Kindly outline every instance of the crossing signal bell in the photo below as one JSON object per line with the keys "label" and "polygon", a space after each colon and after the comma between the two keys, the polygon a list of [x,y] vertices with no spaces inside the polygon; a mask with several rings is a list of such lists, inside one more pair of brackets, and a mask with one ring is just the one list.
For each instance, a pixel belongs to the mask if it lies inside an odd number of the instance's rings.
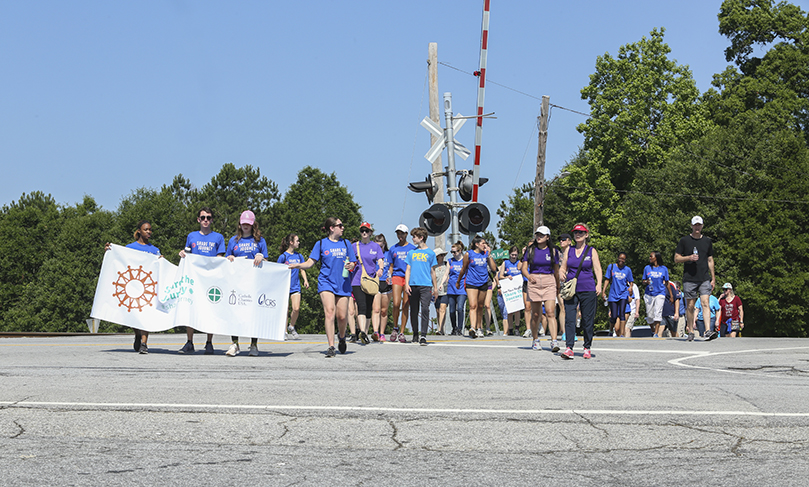
{"label": "crossing signal bell", "polygon": [[477,233],[484,232],[490,222],[490,213],[487,207],[480,203],[472,203],[461,210],[458,215],[459,223],[459,229],[462,234],[469,235],[476,235]]}
{"label": "crossing signal bell", "polygon": [[441,235],[446,232],[450,225],[451,221],[451,212],[444,204],[434,204],[422,213],[419,219],[419,225],[427,230],[428,235],[433,237]]}
{"label": "crossing signal bell", "polygon": [[425,179],[425,181],[411,182],[408,186],[409,189],[414,192],[425,192],[429,203],[432,204],[435,195],[438,191],[438,182],[436,178],[429,174]]}

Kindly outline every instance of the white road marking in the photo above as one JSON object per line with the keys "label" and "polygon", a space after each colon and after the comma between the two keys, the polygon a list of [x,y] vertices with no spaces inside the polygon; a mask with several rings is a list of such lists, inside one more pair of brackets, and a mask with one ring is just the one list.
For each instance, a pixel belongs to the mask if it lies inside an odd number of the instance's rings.
{"label": "white road marking", "polygon": [[410,414],[415,413],[451,414],[466,413],[501,415],[606,415],[610,416],[623,415],[687,415],[716,416],[785,417],[809,418],[809,412],[796,413],[750,411],[706,410],[597,410],[575,409],[535,409],[531,410],[491,409],[395,408],[383,407],[331,406],[270,405],[195,404],[151,403],[102,403],[80,402],[0,401],[0,406],[11,408],[50,408],[54,407],[81,408],[137,409],[144,408],[175,409],[215,409],[252,411],[294,410],[298,411],[373,412]]}

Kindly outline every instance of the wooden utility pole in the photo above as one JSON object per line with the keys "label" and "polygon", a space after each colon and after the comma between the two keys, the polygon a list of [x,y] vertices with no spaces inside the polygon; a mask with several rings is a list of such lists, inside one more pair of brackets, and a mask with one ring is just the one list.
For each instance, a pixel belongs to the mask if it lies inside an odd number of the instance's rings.
{"label": "wooden utility pole", "polygon": [[[440,111],[438,87],[437,76],[437,43],[429,43],[428,52],[429,115],[431,120],[440,126]],[[434,197],[434,203],[444,203],[444,177],[436,177],[438,189]],[[441,248],[447,251],[445,233],[435,237],[435,248]],[[440,154],[432,164],[432,173],[443,173],[442,160]],[[431,147],[436,141],[436,137],[431,134],[430,141]]]}
{"label": "wooden utility pole", "polygon": [[539,130],[537,164],[535,183],[535,195],[534,226],[533,230],[544,224],[544,208],[545,186],[544,174],[545,170],[547,135],[549,111],[549,96],[543,94],[541,105],[541,113],[538,119]]}

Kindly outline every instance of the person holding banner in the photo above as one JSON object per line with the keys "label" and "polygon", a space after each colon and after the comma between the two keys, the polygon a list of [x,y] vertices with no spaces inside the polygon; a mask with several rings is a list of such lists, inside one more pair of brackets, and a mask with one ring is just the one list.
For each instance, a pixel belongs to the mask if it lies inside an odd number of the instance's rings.
{"label": "person holding banner", "polygon": [[[179,251],[180,258],[185,258],[186,253],[194,254],[212,257],[225,255],[226,247],[222,234],[212,231],[211,227],[212,221],[212,210],[208,207],[202,207],[198,212],[197,222],[200,224],[200,230],[190,233],[187,238],[184,250]],[[191,326],[186,326],[187,343],[178,351],[182,354],[195,352],[193,341],[193,336],[195,331]],[[215,352],[212,343],[213,334],[208,333],[204,354],[211,355]]]}
{"label": "person holding banner", "polygon": [[528,295],[531,302],[532,316],[532,335],[533,339],[532,348],[536,350],[541,350],[540,344],[539,331],[543,306],[548,323],[548,328],[551,334],[551,351],[556,353],[559,349],[557,338],[558,328],[556,318],[556,306],[555,299],[560,286],[559,271],[559,258],[557,250],[550,243],[550,229],[546,226],[541,226],[536,229],[533,241],[524,254],[522,260],[522,275],[528,282]]}
{"label": "person holding banner", "polygon": [[465,306],[467,297],[464,286],[456,285],[460,272],[463,267],[463,253],[465,248],[463,242],[459,241],[451,246],[451,252],[452,256],[449,261],[449,270],[447,288],[448,306],[450,321],[453,329],[451,335],[462,336],[463,332],[465,317]]}
{"label": "person holding banner", "polygon": [[[268,254],[266,242],[261,233],[255,220],[255,216],[253,212],[249,210],[245,210],[240,216],[240,224],[237,230],[237,234],[229,240],[226,253],[228,260],[232,262],[237,258],[241,258],[252,259],[255,267],[261,266],[262,261],[266,259]],[[225,355],[232,356],[236,356],[239,352],[238,336],[232,336],[232,343]],[[258,337],[252,337],[248,356],[259,356],[259,351],[257,345]]]}
{"label": "person holding banner", "polygon": [[[153,254],[162,257],[162,255],[157,247],[149,243],[152,233],[151,223],[147,220],[142,220],[137,223],[137,228],[133,236],[135,241],[125,246],[128,248]],[[147,344],[149,332],[137,329],[133,329],[135,333],[133,347],[135,351],[141,354],[148,354],[148,348]],[[110,250],[111,243],[105,243],[105,251]]]}
{"label": "person holding banner", "polygon": [[[463,264],[456,281],[456,287],[460,287],[465,276],[465,288],[469,301],[470,324],[469,337],[476,338],[476,330],[482,330],[483,312],[486,308],[485,301],[489,288],[489,269],[495,273],[497,269],[494,261],[486,250],[487,246],[485,239],[479,235],[474,237],[470,244],[470,248],[463,257]],[[462,331],[463,324],[461,322],[460,326]]]}
{"label": "person holding banner", "polygon": [[[519,250],[516,246],[512,246],[509,251],[509,259],[504,260],[500,266],[495,279],[498,281],[505,279],[513,280],[514,276],[521,275],[521,264],[519,260]],[[515,325],[519,320],[519,309],[512,313],[507,311],[502,289],[498,284],[498,304],[503,320],[503,335],[508,336],[510,331],[514,329]]]}
{"label": "person holding banner", "polygon": [[345,335],[347,322],[348,304],[352,289],[349,274],[356,266],[357,258],[352,246],[346,240],[342,238],[344,226],[340,219],[334,217],[330,217],[324,222],[323,229],[329,236],[318,241],[313,248],[306,262],[299,264],[289,264],[290,269],[309,269],[319,260],[321,264],[318,279],[318,290],[324,310],[326,333],[329,347],[326,352],[326,358],[331,358],[335,356],[335,335],[334,324],[336,316],[338,328],[338,345],[340,353],[344,354],[347,348]]}
{"label": "person holding banner", "polygon": [[[309,288],[308,278],[305,271],[301,271],[297,269],[290,270],[290,296],[289,294],[291,308],[287,331],[289,335],[294,339],[298,339],[298,334],[295,327],[299,314],[301,299],[301,277],[302,277],[305,288]],[[300,240],[297,234],[292,233],[283,238],[280,249],[281,253],[277,260],[278,263],[303,263],[303,256],[296,251],[300,245]]]}

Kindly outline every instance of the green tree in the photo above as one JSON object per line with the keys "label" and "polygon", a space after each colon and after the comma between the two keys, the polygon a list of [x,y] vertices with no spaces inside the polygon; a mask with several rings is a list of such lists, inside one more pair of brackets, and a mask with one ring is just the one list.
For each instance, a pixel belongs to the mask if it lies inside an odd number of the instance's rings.
{"label": "green tree", "polygon": [[54,239],[60,230],[61,220],[58,206],[52,197],[37,191],[30,194],[23,194],[18,201],[13,201],[10,205],[4,206],[0,212],[0,320],[6,328],[6,314],[19,304],[26,286],[35,281],[42,265],[53,253]]}
{"label": "green tree", "polygon": [[226,241],[236,233],[239,223],[239,217],[244,210],[251,210],[255,215],[259,228],[268,244],[275,239],[272,233],[274,217],[274,207],[280,199],[280,194],[276,183],[261,174],[259,169],[248,165],[238,168],[231,163],[225,163],[217,175],[190,197],[193,201],[189,220],[194,223],[199,206],[209,206],[213,211],[214,219],[212,228],[225,236]]}

